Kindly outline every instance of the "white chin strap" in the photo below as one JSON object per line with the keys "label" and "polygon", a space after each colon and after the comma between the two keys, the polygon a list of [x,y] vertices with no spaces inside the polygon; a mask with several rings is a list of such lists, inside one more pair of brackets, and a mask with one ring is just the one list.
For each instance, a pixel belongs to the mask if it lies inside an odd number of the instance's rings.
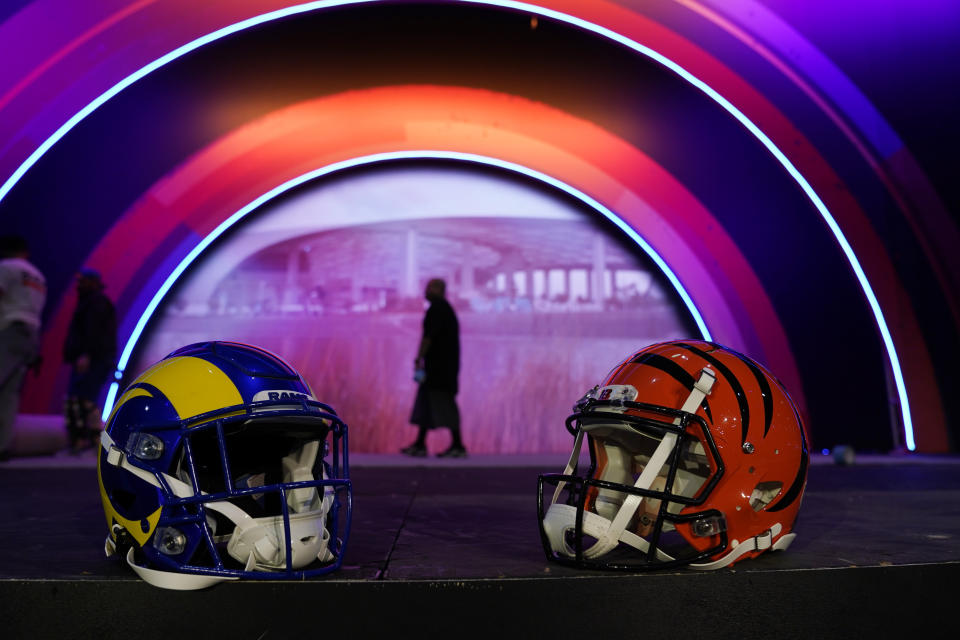
{"label": "white chin strap", "polygon": [[[287,501],[290,512],[291,564],[294,569],[303,568],[315,560],[329,561],[334,558],[328,549],[330,534],[326,529],[324,520],[333,500],[332,489],[328,487],[322,501],[316,488],[308,487],[294,490],[288,493]],[[284,521],[283,516],[252,518],[237,508],[238,513],[230,514],[220,511],[235,523],[236,527],[228,543],[227,550],[232,557],[247,564],[247,570],[283,570],[286,566],[284,531]],[[289,456],[282,458],[284,483],[313,480],[312,470],[320,445],[319,441],[311,441]]]}
{"label": "white chin strap", "polygon": [[[568,533],[575,530],[578,507],[554,503],[549,508],[543,522],[544,530],[549,540],[553,551],[567,557],[575,557],[575,551],[567,542]],[[596,552],[602,539],[610,533],[612,521],[592,512],[584,511],[582,527],[583,535],[595,538],[599,541],[584,551],[584,557],[596,558],[614,548],[605,546],[603,553]],[[623,530],[618,540],[645,553],[649,550],[649,543],[643,538],[631,532]],[[673,560],[670,556],[658,550],[657,555],[658,559],[664,561]]]}
{"label": "white chin strap", "polygon": [[[583,556],[588,559],[597,559],[612,551],[622,542],[644,553],[649,552],[649,542],[626,529],[645,498],[635,494],[628,494],[612,520],[595,513],[584,511],[582,529],[584,535],[596,539],[595,543],[583,551]],[[577,507],[556,503],[565,484],[560,482],[555,491],[552,502],[543,521],[544,530],[554,552],[569,557],[575,557],[575,552],[566,541],[569,532],[576,530]],[[760,535],[741,542],[735,540],[731,542],[732,549],[720,559],[709,563],[688,565],[692,568],[704,570],[715,569],[727,566],[744,554],[752,551],[768,549],[781,550],[789,546],[795,536],[791,533],[782,537],[773,543],[782,530],[780,523]],[[676,444],[678,436],[672,432],[665,435],[634,484],[637,489],[650,490]],[[693,415],[715,383],[716,377],[712,370],[705,367],[680,410]],[[572,454],[563,475],[570,475],[577,463],[582,442],[583,429],[577,433]],[[670,561],[675,558],[657,549],[657,560]],[[680,417],[673,424],[680,424]]]}
{"label": "white chin strap", "polygon": [[[788,548],[797,535],[792,533],[778,537],[784,527],[779,523],[775,523],[770,529],[759,535],[740,542],[736,540],[731,541],[730,551],[719,559],[708,563],[689,564],[690,569],[705,570],[719,569],[730,565],[746,553],[768,549],[778,551]],[[575,557],[575,551],[566,541],[568,532],[575,531],[577,512],[577,507],[560,504],[552,504],[549,508],[543,522],[545,532],[554,552],[567,557]],[[591,553],[598,548],[600,541],[612,528],[612,521],[595,513],[583,511],[583,534],[598,539],[598,542],[584,551],[584,557],[595,559],[609,552],[609,547],[602,553]],[[644,553],[649,552],[649,544],[646,539],[629,531],[622,531],[618,540]],[[658,561],[668,562],[676,559],[657,548],[656,555]]]}
{"label": "white chin strap", "polygon": [[[284,518],[280,516],[254,518],[232,503],[225,501],[204,502],[204,507],[220,513],[237,525],[228,540],[227,551],[234,559],[245,563],[245,571],[274,571],[286,569]],[[330,534],[325,525],[326,515],[333,503],[333,487],[325,487],[322,500],[316,487],[304,487],[287,492],[287,504],[289,512],[292,569],[301,569],[317,559],[327,563],[335,558],[329,549]],[[149,584],[167,589],[186,590],[203,589],[224,580],[236,580],[236,575],[226,577],[163,571],[136,565],[132,546],[126,558],[131,568]],[[320,441],[311,441],[282,460],[284,483],[314,480],[313,468],[321,445]],[[163,488],[155,474],[132,465],[104,430],[101,434],[101,445],[107,452],[107,462],[130,473],[158,488]],[[160,474],[177,497],[191,497],[195,495],[190,484],[167,474]],[[115,554],[116,546],[109,534],[104,545],[107,556]]]}

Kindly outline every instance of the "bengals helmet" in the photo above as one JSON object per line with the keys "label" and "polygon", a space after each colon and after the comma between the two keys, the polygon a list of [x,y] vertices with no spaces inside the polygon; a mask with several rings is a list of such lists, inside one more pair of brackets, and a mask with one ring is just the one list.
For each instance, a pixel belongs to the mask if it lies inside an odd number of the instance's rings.
{"label": "bengals helmet", "polygon": [[[540,475],[538,508],[542,543],[548,559],[585,568],[640,570],[686,565],[696,569],[717,569],[771,550],[785,550],[795,538],[793,528],[805,487],[809,459],[804,429],[796,406],[778,381],[762,366],[742,354],[713,343],[687,340],[656,343],[628,357],[578,402],[565,424],[576,441],[564,473]],[[589,464],[582,464],[579,456],[585,435],[588,443]]]}

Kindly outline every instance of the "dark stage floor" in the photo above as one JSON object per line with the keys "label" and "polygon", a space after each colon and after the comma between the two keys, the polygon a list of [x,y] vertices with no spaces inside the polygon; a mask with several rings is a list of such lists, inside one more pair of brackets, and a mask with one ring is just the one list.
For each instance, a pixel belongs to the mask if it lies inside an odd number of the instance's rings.
{"label": "dark stage floor", "polygon": [[[525,635],[564,631],[679,631],[685,624],[710,625],[694,635],[755,637],[768,625],[777,625],[776,637],[883,637],[894,629],[925,630],[952,638],[938,622],[949,620],[960,569],[960,459],[912,457],[866,459],[844,468],[820,457],[812,468],[792,548],[709,574],[691,571],[630,575],[580,571],[546,562],[541,549],[536,520],[537,473],[562,468],[563,457],[474,457],[465,461],[415,460],[391,456],[353,456],[351,472],[354,485],[353,531],[341,572],[305,583],[234,583],[195,593],[166,592],[141,583],[128,568],[102,554],[104,527],[92,454],[84,458],[59,457],[15,460],[0,466],[0,536],[0,618],[15,637],[114,635],[135,624],[137,637],[170,636],[145,618],[180,610],[172,626],[187,632],[192,623],[227,628],[236,638],[283,637],[298,630],[323,629],[319,613],[334,615],[333,625],[356,631],[423,631],[422,635],[460,634],[467,630]],[[227,606],[212,619],[205,610]]]}

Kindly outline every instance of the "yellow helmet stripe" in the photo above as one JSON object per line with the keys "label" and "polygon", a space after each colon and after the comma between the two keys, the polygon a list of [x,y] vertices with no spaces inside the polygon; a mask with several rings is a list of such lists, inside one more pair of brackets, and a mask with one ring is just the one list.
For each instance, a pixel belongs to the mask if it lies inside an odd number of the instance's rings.
{"label": "yellow helmet stripe", "polygon": [[243,399],[235,384],[223,371],[213,364],[203,359],[189,356],[164,359],[142,374],[133,384],[146,383],[161,391],[174,408],[180,419],[186,419],[211,411],[244,403]]}

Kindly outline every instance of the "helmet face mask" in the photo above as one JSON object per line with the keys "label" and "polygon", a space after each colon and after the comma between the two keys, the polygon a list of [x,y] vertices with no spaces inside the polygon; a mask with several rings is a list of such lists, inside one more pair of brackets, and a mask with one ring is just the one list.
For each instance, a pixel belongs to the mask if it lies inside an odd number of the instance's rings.
{"label": "helmet face mask", "polygon": [[[139,377],[121,397],[103,435],[98,471],[109,532],[105,546],[108,554],[119,552],[139,575],[156,586],[178,589],[202,588],[228,579],[301,579],[330,572],[340,567],[349,532],[352,491],[348,473],[347,427],[330,407],[315,400],[308,386],[281,360],[256,348],[230,343],[208,343],[179,350]],[[212,399],[202,396],[212,375]],[[223,406],[185,417],[198,407],[207,407]],[[239,403],[225,405],[224,398],[241,399]]]}
{"label": "helmet face mask", "polygon": [[[772,378],[746,357],[711,343],[687,341],[652,345],[627,359],[577,404],[566,425],[575,439],[574,449],[564,473],[540,475],[539,508],[542,542],[548,559],[582,568],[638,571],[683,566],[701,569],[719,568],[770,549],[785,549],[795,537],[791,530],[806,477],[806,446],[802,428],[791,401]],[[749,406],[772,416],[749,430]],[[583,439],[588,442],[589,464],[579,459]],[[757,444],[740,440],[745,433],[759,436]]]}
{"label": "helmet face mask", "polygon": [[[586,568],[637,570],[677,566],[697,561],[723,551],[728,544],[722,513],[710,509],[679,514],[683,507],[701,505],[723,472],[723,465],[706,425],[699,417],[650,405],[619,401],[598,401],[568,419],[587,436],[589,443],[589,469],[586,475],[541,475],[541,521],[549,523],[542,530],[545,547],[554,560]],[[629,496],[640,503],[628,517],[623,535],[630,550],[614,547],[604,553],[600,535],[607,526],[590,516],[597,515],[613,523],[626,503],[630,510]],[[693,548],[677,530],[715,533]],[[667,458],[649,480],[640,481],[640,477],[659,450],[658,459]],[[543,513],[543,506],[548,500],[547,492],[557,493],[558,486],[561,491],[549,509],[553,514]],[[563,536],[549,535],[550,527],[564,527]],[[555,540],[561,540],[562,548],[551,548]]]}

